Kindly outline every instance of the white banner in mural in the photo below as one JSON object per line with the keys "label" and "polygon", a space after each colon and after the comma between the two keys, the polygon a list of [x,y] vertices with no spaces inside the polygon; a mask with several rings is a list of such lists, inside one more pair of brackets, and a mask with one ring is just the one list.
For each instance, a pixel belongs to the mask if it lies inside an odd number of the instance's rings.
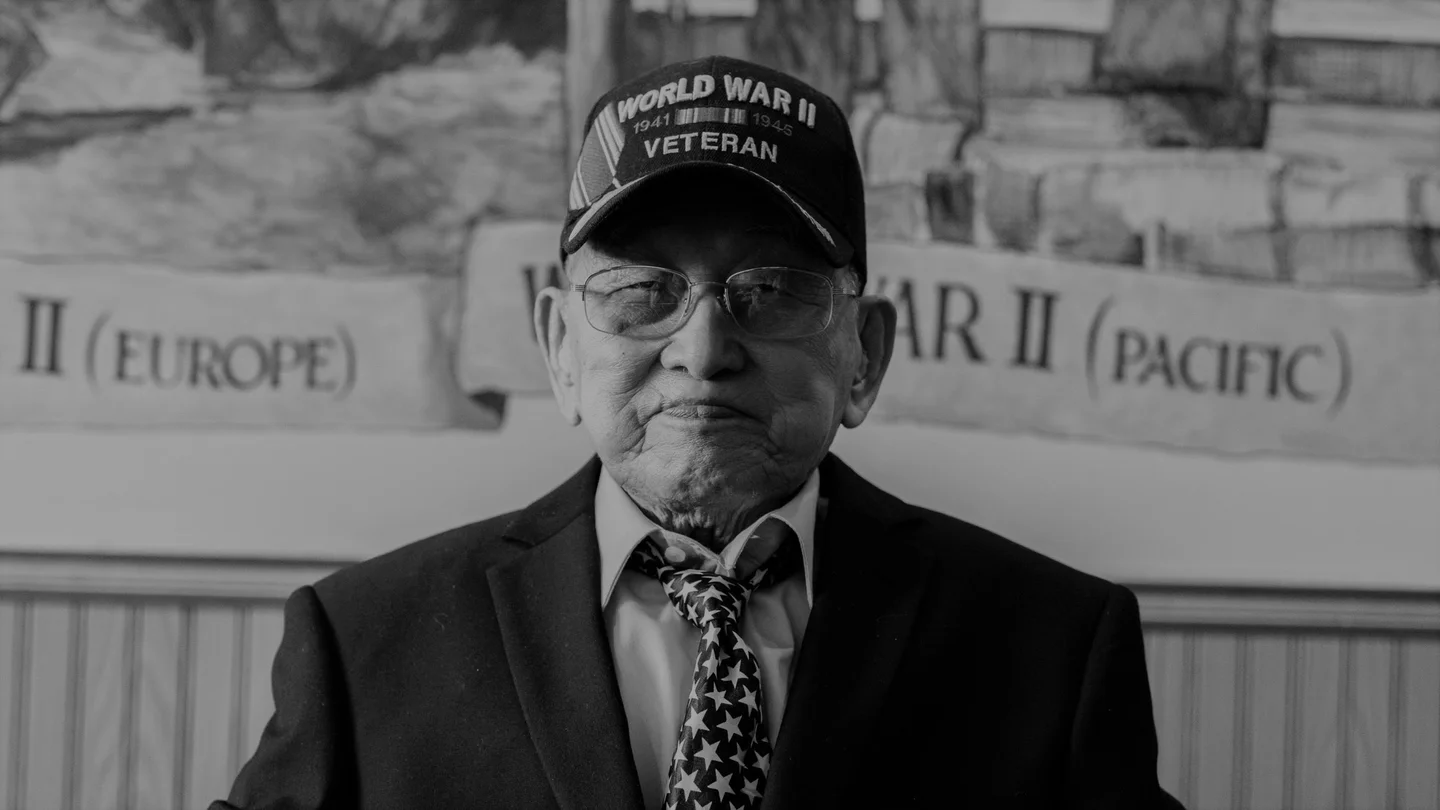
{"label": "white banner in mural", "polygon": [[532,220],[481,224],[476,230],[467,255],[466,284],[459,370],[460,385],[468,392],[491,390],[525,394],[550,392],[546,367],[533,330],[533,304],[540,289],[562,284],[559,250],[559,221]]}
{"label": "white banner in mural", "polygon": [[250,426],[326,428],[496,428],[499,415],[470,403],[454,381],[453,352],[457,320],[456,281],[417,275],[344,280],[297,274],[225,274],[186,272],[122,263],[0,259],[0,401],[0,425],[183,426]]}
{"label": "white banner in mural", "polygon": [[[895,354],[874,417],[1232,453],[1258,452],[1377,461],[1440,463],[1440,290],[1366,292],[1168,275],[1121,267],[952,245],[872,242],[868,293],[890,296],[899,310]],[[483,225],[470,250],[460,362],[461,385],[468,391],[548,392],[549,385],[530,319],[537,290],[562,282],[556,243],[558,222],[532,221]]]}
{"label": "white banner in mural", "polygon": [[894,299],[899,315],[895,354],[875,414],[881,418],[922,420],[983,428],[1149,443],[1223,452],[1258,452],[1424,463],[1440,462],[1440,290],[1387,293],[1328,290],[1161,275],[1130,269],[956,246],[877,243],[870,248],[869,291]]}

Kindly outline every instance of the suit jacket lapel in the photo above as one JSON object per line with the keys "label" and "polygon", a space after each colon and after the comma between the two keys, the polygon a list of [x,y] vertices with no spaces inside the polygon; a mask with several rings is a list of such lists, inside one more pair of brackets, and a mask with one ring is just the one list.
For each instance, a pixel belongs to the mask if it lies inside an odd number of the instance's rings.
{"label": "suit jacket lapel", "polygon": [[488,571],[499,627],[525,720],[558,801],[564,808],[640,807],[642,798],[628,737],[628,730],[600,608],[598,548],[594,525],[593,496],[601,465],[597,457],[568,481],[524,511],[505,534],[527,548],[514,559]]}
{"label": "suit jacket lapel", "polygon": [[[921,553],[912,553],[905,542],[906,505],[866,482],[831,454],[821,465],[822,494],[830,505],[816,538],[815,602],[798,655],[763,802],[763,807],[844,806],[844,774],[854,772],[872,724],[882,708],[928,582],[930,560]],[[876,565],[879,548],[890,558]]]}

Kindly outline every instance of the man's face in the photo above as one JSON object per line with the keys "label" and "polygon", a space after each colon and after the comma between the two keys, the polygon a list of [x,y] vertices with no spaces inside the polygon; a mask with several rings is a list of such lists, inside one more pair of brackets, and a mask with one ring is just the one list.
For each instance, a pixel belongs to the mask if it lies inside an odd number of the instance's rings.
{"label": "man's face", "polygon": [[[894,335],[894,308],[882,300],[836,296],[830,326],[816,335],[794,339],[768,339],[745,333],[722,307],[720,287],[701,287],[691,315],[675,334],[652,340],[609,335],[589,325],[580,293],[552,291],[537,306],[536,321],[562,411],[586,426],[607,469],[639,501],[735,508],[796,489],[826,453],[840,425],[858,426],[874,399]],[[712,184],[701,195],[661,178],[639,192],[566,263],[570,279],[579,284],[598,271],[621,264],[644,264],[680,271],[692,281],[722,282],[737,271],[764,266],[785,266],[825,273],[839,290],[856,288],[853,274],[829,267],[808,233],[796,228],[769,195],[730,183]]]}

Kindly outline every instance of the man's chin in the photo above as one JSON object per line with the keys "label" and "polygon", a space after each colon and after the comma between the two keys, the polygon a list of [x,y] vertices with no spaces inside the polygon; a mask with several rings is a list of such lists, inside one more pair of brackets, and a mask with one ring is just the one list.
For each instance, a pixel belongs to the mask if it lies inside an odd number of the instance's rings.
{"label": "man's chin", "polygon": [[664,441],[649,444],[642,456],[626,461],[633,475],[647,479],[648,489],[691,497],[717,497],[736,490],[751,490],[765,481],[770,475],[773,459],[765,450],[766,445],[751,434],[731,439],[719,433],[708,433],[677,442]]}

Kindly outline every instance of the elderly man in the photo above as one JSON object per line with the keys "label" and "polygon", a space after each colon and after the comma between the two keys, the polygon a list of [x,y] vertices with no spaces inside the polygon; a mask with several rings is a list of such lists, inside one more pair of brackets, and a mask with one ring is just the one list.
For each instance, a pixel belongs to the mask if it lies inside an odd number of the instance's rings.
{"label": "elderly man", "polygon": [[857,156],[841,109],[810,85],[753,64],[717,57],[661,68],[605,95],[589,116],[560,241],[570,288],[545,290],[535,304],[535,326],[562,414],[588,430],[598,455],[569,480],[525,509],[454,530],[347,569],[292,595],[274,671],[275,715],[228,799],[213,808],[444,808],[1173,807],[1156,782],[1156,741],[1135,597],[1126,589],[1075,571],[962,521],[910,505],[868,483],[827,451],[840,427],[859,427],[876,398],[891,355],[897,313],[886,299],[862,295],[866,272],[863,190]]}

